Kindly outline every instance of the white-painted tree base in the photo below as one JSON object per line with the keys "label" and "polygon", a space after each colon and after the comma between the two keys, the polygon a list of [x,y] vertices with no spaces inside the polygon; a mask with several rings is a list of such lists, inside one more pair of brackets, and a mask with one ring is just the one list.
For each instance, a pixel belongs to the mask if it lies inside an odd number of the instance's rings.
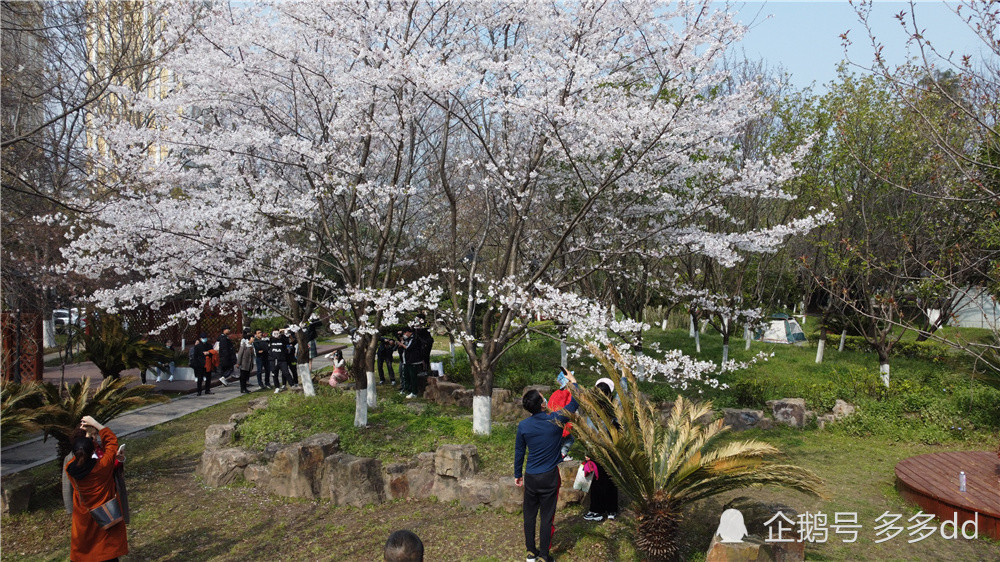
{"label": "white-painted tree base", "polygon": [[696,329],[695,320],[693,316],[690,316],[689,319],[690,319],[689,330],[689,337],[695,338],[696,334]]}
{"label": "white-painted tree base", "polygon": [[701,352],[700,339],[700,333],[696,331],[694,335],[696,348],[696,353],[700,353]]}
{"label": "white-painted tree base", "polygon": [[838,352],[843,352],[845,347],[846,339],[846,330],[844,330],[841,335],[839,344],[838,348]]}
{"label": "white-painted tree base", "polygon": [[727,344],[723,345],[723,349],[722,362],[725,363],[729,360],[729,346],[730,345]]}
{"label": "white-painted tree base", "polygon": [[303,390],[303,394],[306,396],[316,396],[316,392],[313,383],[310,369],[308,363],[298,365],[298,373],[299,383]]}
{"label": "white-painted tree base", "polygon": [[665,318],[661,320],[661,331],[665,331],[667,326],[667,319]]}
{"label": "white-painted tree base", "polygon": [[55,330],[54,321],[50,319],[43,321],[43,346],[46,348],[51,348],[56,347]]}
{"label": "white-painted tree base", "polygon": [[367,385],[367,402],[368,408],[375,409],[377,406],[376,376],[374,371],[366,371]]}
{"label": "white-painted tree base", "polygon": [[815,361],[818,364],[822,363],[824,356],[826,340],[821,338],[818,343],[817,351]]}
{"label": "white-painted tree base", "polygon": [[367,389],[356,390],[356,409],[354,426],[356,427],[363,428],[367,426]]}
{"label": "white-painted tree base", "polygon": [[752,339],[752,335],[749,327],[745,326],[744,330],[745,350],[750,350],[751,346]]}
{"label": "white-painted tree base", "polygon": [[561,342],[561,365],[564,369],[568,369],[568,347],[564,338]]}
{"label": "white-painted tree base", "polygon": [[473,433],[481,435],[491,435],[491,397],[487,396],[473,396]]}
{"label": "white-painted tree base", "polygon": [[889,387],[890,377],[890,366],[887,362],[886,364],[880,364],[880,374],[883,384],[887,387]]}

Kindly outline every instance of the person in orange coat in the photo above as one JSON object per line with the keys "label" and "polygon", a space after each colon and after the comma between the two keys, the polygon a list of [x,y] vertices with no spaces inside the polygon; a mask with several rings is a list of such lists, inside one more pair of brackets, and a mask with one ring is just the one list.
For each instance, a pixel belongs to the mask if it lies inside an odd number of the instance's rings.
{"label": "person in orange coat", "polygon": [[116,497],[116,488],[113,474],[118,447],[118,441],[114,433],[89,416],[85,416],[81,424],[85,429],[92,428],[98,431],[104,446],[104,455],[99,459],[94,456],[94,441],[88,438],[77,439],[73,445],[74,459],[66,464],[65,469],[73,488],[73,503],[70,559],[74,562],[99,562],[115,560],[129,552],[125,522],[121,522],[106,530],[102,529],[92,517],[89,511]]}
{"label": "person in orange coat", "polygon": [[[560,368],[561,372],[557,380],[560,384],[560,388],[552,393],[547,403],[547,408],[552,412],[556,412],[562,410],[569,404],[572,399],[572,393],[567,389],[568,381],[566,377],[569,373],[565,368]],[[562,439],[560,445],[560,455],[562,461],[569,461],[574,460],[567,454],[576,439],[571,435],[572,423],[566,422],[563,427]]]}

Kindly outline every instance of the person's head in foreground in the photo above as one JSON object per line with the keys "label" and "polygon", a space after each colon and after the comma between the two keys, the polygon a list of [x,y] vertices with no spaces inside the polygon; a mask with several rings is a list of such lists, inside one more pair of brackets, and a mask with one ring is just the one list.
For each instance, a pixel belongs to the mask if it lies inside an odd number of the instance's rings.
{"label": "person's head in foreground", "polygon": [[522,405],[525,410],[532,414],[536,414],[543,411],[546,402],[537,389],[532,389],[526,392],[522,398]]}
{"label": "person's head in foreground", "polygon": [[423,562],[424,547],[418,536],[409,530],[397,530],[389,536],[384,548],[384,558],[386,562]]}

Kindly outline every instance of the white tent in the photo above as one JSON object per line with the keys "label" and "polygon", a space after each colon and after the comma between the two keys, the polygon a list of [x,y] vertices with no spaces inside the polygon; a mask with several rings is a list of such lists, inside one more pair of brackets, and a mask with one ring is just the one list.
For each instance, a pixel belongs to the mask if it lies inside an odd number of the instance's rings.
{"label": "white tent", "polygon": [[756,335],[756,340],[769,343],[796,344],[806,343],[806,338],[802,329],[798,322],[793,318],[785,314],[776,314],[771,316],[768,323],[763,330],[759,330]]}

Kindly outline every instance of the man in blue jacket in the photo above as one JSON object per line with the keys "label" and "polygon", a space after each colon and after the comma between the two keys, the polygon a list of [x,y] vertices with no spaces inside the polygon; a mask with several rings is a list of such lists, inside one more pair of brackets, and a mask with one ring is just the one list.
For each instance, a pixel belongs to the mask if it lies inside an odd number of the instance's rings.
{"label": "man in blue jacket", "polygon": [[[532,389],[525,393],[521,404],[532,415],[518,424],[515,446],[515,485],[524,487],[523,511],[525,542],[528,562],[541,561],[551,561],[549,550],[554,528],[554,520],[560,481],[558,466],[561,459],[560,446],[562,435],[562,425],[569,420],[565,412],[575,412],[579,406],[574,397],[562,412],[545,412],[545,400],[537,390]],[[539,548],[535,546],[535,524],[540,512]],[[566,376],[576,387],[576,380],[571,373]],[[527,464],[523,467],[525,460],[525,449],[527,449]]]}

